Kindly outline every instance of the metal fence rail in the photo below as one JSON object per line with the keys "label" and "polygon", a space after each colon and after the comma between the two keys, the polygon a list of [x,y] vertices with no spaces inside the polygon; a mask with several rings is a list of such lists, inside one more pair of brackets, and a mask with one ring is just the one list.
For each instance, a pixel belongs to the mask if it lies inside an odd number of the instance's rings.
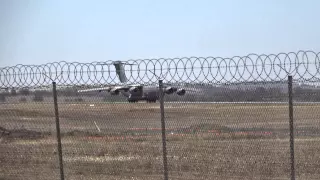
{"label": "metal fence rail", "polygon": [[[58,62],[40,65],[22,65],[0,68],[0,161],[3,166],[0,169],[0,179],[86,179],[235,179],[239,178],[256,179],[320,179],[320,173],[316,170],[319,165],[320,159],[318,140],[320,136],[319,130],[320,74],[320,52],[306,51],[263,55],[252,54],[230,58],[212,57],[167,58],[157,59],[131,60],[125,62],[115,61],[84,63]],[[158,98],[160,105],[156,103],[128,103],[129,99],[120,95],[109,95],[113,91],[109,89],[104,93],[98,92],[106,86],[127,86],[131,84],[152,85],[161,90]],[[96,88],[97,93],[78,93],[87,88]],[[182,89],[186,91],[182,95],[172,93]]]}

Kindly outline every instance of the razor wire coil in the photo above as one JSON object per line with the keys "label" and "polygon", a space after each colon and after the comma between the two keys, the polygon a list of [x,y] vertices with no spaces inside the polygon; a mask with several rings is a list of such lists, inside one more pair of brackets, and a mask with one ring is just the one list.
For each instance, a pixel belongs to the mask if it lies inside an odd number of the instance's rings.
{"label": "razor wire coil", "polygon": [[[210,84],[263,81],[283,81],[287,79],[287,75],[291,74],[296,81],[319,81],[320,76],[320,52],[308,51],[300,51],[295,52],[272,54],[249,54],[245,56],[235,56],[231,58],[213,57],[194,57],[172,58],[129,60],[125,62],[134,65],[126,66],[124,71],[129,83],[149,84],[158,83],[158,79],[161,78],[166,82],[206,83]],[[53,80],[60,85],[106,84],[117,84],[119,83],[116,71],[112,64],[114,61],[108,61],[101,62],[97,61],[89,63],[71,62],[62,61],[38,65],[25,65],[19,64],[15,66],[0,68],[0,85],[2,88],[15,87],[24,87],[45,86],[51,84]]]}

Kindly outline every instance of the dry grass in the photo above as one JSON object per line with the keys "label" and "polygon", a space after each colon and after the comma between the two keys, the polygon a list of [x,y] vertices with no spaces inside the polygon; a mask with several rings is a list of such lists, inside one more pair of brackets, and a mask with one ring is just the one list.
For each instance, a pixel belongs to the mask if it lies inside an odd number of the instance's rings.
{"label": "dry grass", "polygon": [[[289,141],[285,132],[288,128],[288,107],[284,105],[250,105],[236,104],[232,105],[218,104],[166,104],[165,110],[168,132],[167,139],[169,174],[171,179],[289,179],[290,169]],[[160,131],[153,128],[161,128],[159,109],[159,104],[105,104],[99,103],[92,107],[85,104],[59,104],[61,125],[63,136],[63,153],[66,179],[163,179],[162,170],[162,147]],[[0,179],[59,179],[59,171],[55,135],[55,122],[52,104],[9,104],[0,106],[0,126],[10,130],[20,128],[42,132],[51,132],[42,138],[34,140],[19,139],[4,141],[0,144]],[[295,143],[297,178],[302,179],[319,179],[320,155],[320,138],[298,135]],[[313,128],[318,127],[320,122],[319,105],[303,105],[294,107],[295,117],[296,128]],[[273,134],[269,136],[250,134],[241,134],[231,130],[236,127],[253,129],[257,128],[273,130]],[[95,120],[102,132],[98,134],[93,122]],[[209,133],[211,129],[218,133]]]}

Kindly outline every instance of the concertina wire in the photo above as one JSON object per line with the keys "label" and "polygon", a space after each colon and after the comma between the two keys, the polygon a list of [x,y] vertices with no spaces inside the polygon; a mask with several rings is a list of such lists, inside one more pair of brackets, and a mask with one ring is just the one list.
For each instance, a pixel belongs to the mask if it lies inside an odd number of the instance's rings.
{"label": "concertina wire", "polygon": [[[147,59],[142,59],[123,61],[131,65],[125,65],[125,74],[129,83],[149,84],[158,83],[158,79],[160,78],[167,82],[203,83],[212,84],[240,82],[269,81],[280,81],[287,80],[288,74],[292,75],[295,81],[305,81],[314,82],[319,81],[320,56],[320,52],[302,51],[273,54],[249,54],[245,56],[235,56],[230,58],[214,57],[193,57],[171,58]],[[0,86],[3,88],[18,87],[25,87],[48,86],[54,81],[59,85],[108,84],[115,84],[119,83],[116,74],[116,70],[112,64],[113,61],[97,61],[89,63],[71,62],[62,61],[38,65],[24,65],[20,64],[13,66],[0,68]]]}

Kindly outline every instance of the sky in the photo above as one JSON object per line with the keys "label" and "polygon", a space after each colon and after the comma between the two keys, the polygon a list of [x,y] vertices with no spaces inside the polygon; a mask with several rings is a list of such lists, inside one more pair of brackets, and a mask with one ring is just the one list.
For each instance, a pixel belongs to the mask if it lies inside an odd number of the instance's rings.
{"label": "sky", "polygon": [[131,1],[127,0],[118,1],[96,0],[87,1],[82,0],[0,0],[0,67],[13,66],[18,64],[35,65],[61,61],[74,62],[83,62],[87,63],[95,61],[140,59],[188,57],[192,56],[203,57],[209,56],[218,57],[244,56],[250,53],[265,54],[306,50],[320,51],[320,24],[318,20],[320,16],[320,1],[312,0],[299,1],[295,0],[225,0],[221,1],[205,0],[164,0],[160,1],[140,0]]}
{"label": "sky", "polygon": [[304,50],[312,50],[319,51],[320,31],[320,23],[318,23],[320,1],[312,0],[299,1],[295,0],[225,0],[221,1],[205,0],[164,0],[160,1],[140,0],[131,1],[127,0],[118,1],[94,0],[90,1],[80,0],[0,0],[0,67],[22,64],[41,64],[59,61],[76,62],[86,62],[112,60],[121,60],[155,58],[167,58],[197,56],[218,56],[227,57],[252,53],[274,53]]}

